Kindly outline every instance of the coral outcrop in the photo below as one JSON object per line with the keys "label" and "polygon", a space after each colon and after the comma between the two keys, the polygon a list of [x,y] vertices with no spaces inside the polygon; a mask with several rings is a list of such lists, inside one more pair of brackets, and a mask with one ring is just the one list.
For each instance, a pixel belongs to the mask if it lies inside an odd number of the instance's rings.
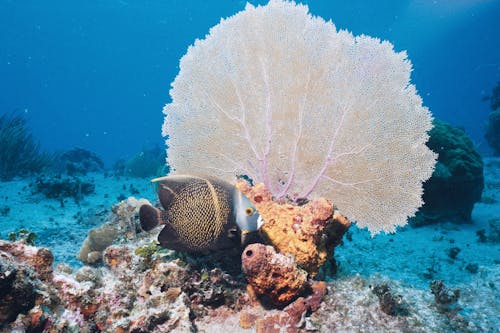
{"label": "coral outcrop", "polygon": [[310,277],[314,277],[319,269],[329,256],[333,254],[333,248],[340,243],[342,237],[349,227],[351,223],[337,211],[329,201],[323,198],[315,198],[301,206],[283,202],[274,201],[272,195],[262,183],[251,186],[247,181],[240,179],[235,186],[250,199],[256,208],[264,222],[260,230],[266,242],[274,247],[279,253],[292,255],[297,265],[307,271]]}
{"label": "coral outcrop", "polygon": [[76,203],[80,202],[84,196],[94,193],[95,188],[95,184],[91,181],[72,176],[63,176],[59,174],[55,175],[39,175],[34,182],[32,188],[32,194],[40,193],[48,198],[60,200],[62,206],[64,206],[64,199],[69,197],[74,199]]}
{"label": "coral outcrop", "polygon": [[25,244],[23,240],[16,242],[11,242],[0,240],[0,252],[7,253],[15,258],[16,262],[24,263],[32,267],[38,275],[39,278],[43,280],[50,280],[52,276],[52,265],[54,257],[50,250],[46,248],[40,248]]}
{"label": "coral outcrop", "polygon": [[434,127],[430,132],[430,138],[427,145],[439,155],[435,170],[432,176],[424,185],[424,191],[423,198],[425,203],[411,222],[415,226],[434,223],[445,220],[460,223],[470,222],[473,205],[479,201],[484,187],[483,166],[482,158],[465,132],[461,129],[436,119],[434,119]]}
{"label": "coral outcrop", "polygon": [[14,320],[21,313],[27,313],[31,308],[35,306],[36,296],[36,290],[38,287],[39,281],[36,280],[33,270],[28,266],[16,262],[15,258],[4,253],[0,252],[0,327]]}
{"label": "coral outcrop", "polygon": [[50,315],[57,305],[59,300],[53,289],[49,285],[53,277],[52,266],[53,256],[49,249],[26,245],[23,240],[15,242],[0,241],[0,330],[8,326],[20,328],[29,327],[29,332],[41,332],[46,325]]}
{"label": "coral outcrop", "polygon": [[252,290],[259,296],[264,297],[266,301],[279,305],[285,304],[291,301],[304,291],[308,281],[307,276],[307,272],[297,267],[295,260],[291,255],[286,255],[276,252],[272,246],[268,246],[261,244],[251,244],[245,248],[242,254],[242,266]]}
{"label": "coral outcrop", "polygon": [[96,172],[104,170],[104,164],[100,157],[98,157],[95,153],[85,149],[81,148],[74,148],[69,150],[62,153],[57,159],[58,165],[56,165],[56,170],[60,172],[68,175],[73,176],[85,175],[90,172]]}
{"label": "coral outcrop", "polygon": [[166,157],[165,152],[157,146],[149,148],[145,148],[134,156],[129,160],[123,162],[123,175],[133,177],[143,177],[141,178],[157,176],[156,177],[170,173],[169,172],[169,167],[164,162]]}
{"label": "coral outcrop", "polygon": [[488,117],[488,121],[487,123],[485,137],[488,143],[492,147],[494,156],[500,156],[500,106],[498,109],[491,111]]}
{"label": "coral outcrop", "polygon": [[490,107],[492,111],[490,112],[486,126],[485,138],[493,150],[493,156],[500,156],[500,83],[499,81],[493,89],[492,94],[488,98],[490,101]]}
{"label": "coral outcrop", "polygon": [[177,258],[169,259],[169,253],[154,253],[149,260],[134,254],[136,248],[150,239],[135,240],[124,245],[111,245],[103,251],[103,266],[96,268],[85,265],[73,274],[66,269],[52,272],[51,261],[46,249],[27,246],[21,242],[10,242],[2,241],[0,245],[0,330],[12,333],[14,329],[30,332],[80,332],[192,332],[196,330],[196,319],[214,315],[214,311],[220,307],[233,311],[240,309],[250,302],[244,290],[244,284],[219,269],[205,270],[197,270]]}
{"label": "coral outcrop", "polygon": [[270,311],[267,313],[262,313],[262,308],[255,307],[241,311],[239,317],[239,323],[242,328],[250,328],[254,327],[257,333],[278,333],[282,332],[289,333],[294,333],[299,332],[301,328],[305,325],[305,319],[307,315],[318,310],[324,297],[327,293],[326,282],[314,282],[311,287],[311,294],[306,297],[298,297],[295,301],[288,305],[281,311]]}
{"label": "coral outcrop", "polygon": [[329,201],[323,198],[316,198],[301,205],[296,205],[282,201],[276,201],[262,183],[251,185],[247,180],[239,179],[236,185],[237,189],[247,196],[258,212],[263,221],[260,232],[266,245],[257,243],[249,245],[245,248],[242,254],[242,266],[252,291],[263,300],[282,307],[305,293],[309,286],[309,281],[316,276],[320,268],[333,254],[334,247],[340,243],[344,234],[350,226],[350,222],[337,211]]}
{"label": "coral outcrop", "polygon": [[126,239],[131,239],[135,238],[137,230],[139,230],[139,225],[138,214],[140,206],[144,204],[150,204],[148,200],[144,199],[137,199],[133,197],[129,197],[113,206],[112,210],[113,214],[109,221],[100,226],[89,231],[87,236],[77,256],[78,259],[87,264],[96,264],[102,260],[102,253],[107,247],[111,245],[116,238],[120,237]]}

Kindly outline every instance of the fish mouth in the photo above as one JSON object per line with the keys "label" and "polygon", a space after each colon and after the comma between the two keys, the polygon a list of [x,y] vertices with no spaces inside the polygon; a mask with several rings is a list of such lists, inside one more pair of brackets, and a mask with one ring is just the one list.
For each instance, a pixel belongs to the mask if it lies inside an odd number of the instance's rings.
{"label": "fish mouth", "polygon": [[249,230],[243,229],[245,230],[241,230],[240,235],[242,249],[248,245],[255,243],[261,243],[264,241],[263,240],[259,231],[260,230]]}

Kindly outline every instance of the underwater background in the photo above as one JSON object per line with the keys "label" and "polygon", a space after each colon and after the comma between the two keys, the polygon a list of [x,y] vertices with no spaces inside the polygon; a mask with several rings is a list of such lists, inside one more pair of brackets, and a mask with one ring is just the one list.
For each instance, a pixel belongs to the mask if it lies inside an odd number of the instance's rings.
{"label": "underwater background", "polygon": [[[435,174],[424,187],[426,204],[412,222],[394,234],[381,234],[372,238],[368,230],[351,227],[317,280],[327,281],[321,307],[313,296],[309,296],[307,310],[287,307],[286,311],[305,315],[290,319],[276,309],[256,309],[246,292],[238,253],[192,256],[157,248],[155,234],[145,234],[139,226],[138,213],[140,205],[159,201],[149,179],[168,173],[161,130],[163,105],[170,103],[169,89],[179,70],[179,60],[195,40],[203,38],[216,23],[244,9],[247,2],[229,0],[151,1],[0,0],[0,229],[0,332],[28,332],[35,329],[45,332],[255,332],[275,332],[261,328],[291,320],[303,332],[500,332],[500,19],[500,0],[350,0],[305,0],[311,14],[332,21],[337,28],[390,41],[397,52],[406,50],[413,65],[412,82],[437,121],[428,145],[441,156]],[[7,271],[22,272],[28,282],[17,284],[5,277]],[[32,290],[57,290],[60,300],[47,299]],[[8,290],[28,296],[17,303]],[[26,153],[20,158],[12,155],[21,148]],[[248,1],[254,5],[265,5],[268,1]],[[37,249],[46,246],[51,254]]]}

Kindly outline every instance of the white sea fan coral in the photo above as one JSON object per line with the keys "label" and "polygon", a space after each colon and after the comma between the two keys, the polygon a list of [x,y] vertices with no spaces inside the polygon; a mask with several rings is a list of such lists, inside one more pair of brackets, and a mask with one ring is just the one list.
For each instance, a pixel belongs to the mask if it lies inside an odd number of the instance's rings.
{"label": "white sea fan coral", "polygon": [[410,81],[411,64],[404,52],[395,53],[391,43],[366,36],[354,36],[347,31],[336,29],[333,23],[310,15],[307,6],[279,0],[272,0],[265,6],[254,7],[248,3],[245,10],[221,22],[202,40],[196,40],[181,60],[179,73],[172,85],[171,92],[172,102],[164,107],[163,136],[168,136],[168,161],[175,173],[200,173],[214,175],[233,182],[236,175],[243,174],[264,183],[277,198],[288,196],[295,200],[312,196],[324,196],[332,200],[342,213],[373,233],[395,230],[395,226],[406,224],[407,216],[412,216],[421,205],[422,183],[432,175],[436,155],[426,147],[432,118]]}

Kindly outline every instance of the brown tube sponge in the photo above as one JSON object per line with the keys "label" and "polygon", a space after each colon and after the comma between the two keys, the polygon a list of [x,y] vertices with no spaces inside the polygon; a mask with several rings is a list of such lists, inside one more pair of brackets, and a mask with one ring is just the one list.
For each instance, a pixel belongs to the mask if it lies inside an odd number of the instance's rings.
{"label": "brown tube sponge", "polygon": [[333,249],[340,241],[343,235],[350,225],[349,221],[335,210],[332,204],[326,198],[316,198],[301,206],[273,201],[272,195],[262,183],[252,187],[249,183],[243,180],[238,180],[236,187],[245,194],[254,205],[264,222],[260,230],[265,240],[276,248],[278,252],[292,255],[298,266],[306,270],[310,276],[314,277]]}

